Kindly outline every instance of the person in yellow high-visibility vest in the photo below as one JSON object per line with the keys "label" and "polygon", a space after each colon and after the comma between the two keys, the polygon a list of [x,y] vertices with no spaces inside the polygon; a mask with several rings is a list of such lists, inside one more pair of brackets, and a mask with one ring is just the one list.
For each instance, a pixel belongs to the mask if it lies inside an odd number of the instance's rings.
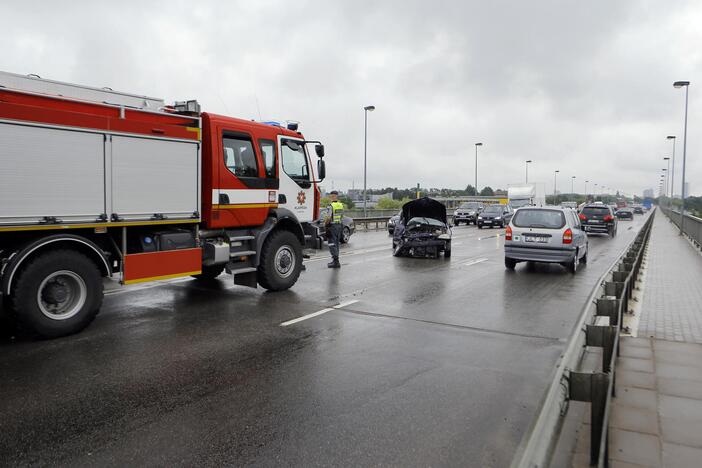
{"label": "person in yellow high-visibility vest", "polygon": [[330,203],[328,207],[328,215],[325,221],[328,234],[328,240],[329,250],[333,260],[328,265],[329,268],[340,268],[341,266],[339,259],[339,247],[343,229],[342,221],[343,217],[344,205],[338,199],[338,192],[333,190],[330,194]]}

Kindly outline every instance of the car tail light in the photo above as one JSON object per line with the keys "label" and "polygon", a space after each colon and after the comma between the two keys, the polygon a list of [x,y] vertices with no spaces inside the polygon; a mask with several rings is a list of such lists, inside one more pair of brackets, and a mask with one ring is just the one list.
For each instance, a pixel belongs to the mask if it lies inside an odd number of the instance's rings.
{"label": "car tail light", "polygon": [[569,227],[563,234],[563,244],[571,244],[572,242],[572,231]]}
{"label": "car tail light", "polygon": [[584,214],[580,213],[579,216],[580,220],[584,221],[588,219],[587,218]]}
{"label": "car tail light", "polygon": [[510,226],[507,226],[505,232],[505,240],[511,241],[512,239],[512,230]]}
{"label": "car tail light", "polygon": [[605,222],[610,221],[614,220],[612,215],[606,215],[603,219]]}

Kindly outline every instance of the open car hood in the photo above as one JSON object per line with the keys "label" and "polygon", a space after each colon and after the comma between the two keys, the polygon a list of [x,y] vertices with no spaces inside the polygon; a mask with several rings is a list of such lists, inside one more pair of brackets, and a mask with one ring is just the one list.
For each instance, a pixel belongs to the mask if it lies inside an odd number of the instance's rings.
{"label": "open car hood", "polygon": [[431,218],[440,221],[445,224],[447,223],[446,209],[445,205],[435,200],[428,197],[424,197],[419,199],[408,202],[402,207],[401,221],[405,224],[413,218]]}

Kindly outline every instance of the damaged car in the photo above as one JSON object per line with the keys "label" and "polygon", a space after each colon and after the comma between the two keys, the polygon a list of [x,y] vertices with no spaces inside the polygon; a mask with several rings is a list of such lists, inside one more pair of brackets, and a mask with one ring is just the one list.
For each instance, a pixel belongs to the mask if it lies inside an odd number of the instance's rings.
{"label": "damaged car", "polygon": [[447,222],[446,206],[441,203],[428,197],[424,197],[407,203],[403,205],[400,217],[395,226],[393,238],[393,256],[404,256],[426,258],[437,258],[442,251],[446,258],[451,257],[451,230]]}

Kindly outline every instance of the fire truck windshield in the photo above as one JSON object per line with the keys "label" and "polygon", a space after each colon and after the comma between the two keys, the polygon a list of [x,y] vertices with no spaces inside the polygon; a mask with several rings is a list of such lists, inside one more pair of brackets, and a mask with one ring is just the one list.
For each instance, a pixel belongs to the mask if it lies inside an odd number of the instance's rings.
{"label": "fire truck windshield", "polygon": [[304,146],[301,142],[297,142],[293,140],[283,140],[281,145],[282,151],[282,163],[283,169],[288,176],[297,181],[309,181],[309,170],[306,153]]}

